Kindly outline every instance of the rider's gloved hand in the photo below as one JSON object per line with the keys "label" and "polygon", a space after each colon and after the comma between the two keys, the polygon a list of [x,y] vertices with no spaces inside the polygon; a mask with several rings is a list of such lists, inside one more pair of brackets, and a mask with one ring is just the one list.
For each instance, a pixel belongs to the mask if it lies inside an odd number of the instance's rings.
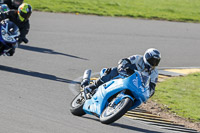
{"label": "rider's gloved hand", "polygon": [[130,68],[132,67],[127,68],[125,69],[128,75],[132,75],[135,71]]}
{"label": "rider's gloved hand", "polygon": [[132,69],[132,65],[129,59],[125,58],[126,59],[121,59],[118,63],[118,68],[117,68],[119,73],[125,76],[126,76],[130,75],[134,73],[134,69]]}
{"label": "rider's gloved hand", "polygon": [[124,70],[129,67],[130,67],[131,63],[130,60],[129,60],[126,58],[122,59],[118,62],[118,68],[117,66],[118,71]]}

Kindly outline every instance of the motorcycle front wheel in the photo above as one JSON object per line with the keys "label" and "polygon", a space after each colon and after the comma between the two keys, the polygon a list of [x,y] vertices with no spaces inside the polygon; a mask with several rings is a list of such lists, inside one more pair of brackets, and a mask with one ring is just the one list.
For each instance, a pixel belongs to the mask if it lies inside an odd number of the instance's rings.
{"label": "motorcycle front wheel", "polygon": [[77,116],[81,116],[85,114],[86,114],[83,109],[83,106],[85,102],[84,96],[83,98],[82,93],[84,92],[80,92],[72,101],[70,105],[71,105],[70,110],[72,114]]}
{"label": "motorcycle front wheel", "polygon": [[121,100],[117,105],[111,106],[107,106],[102,113],[100,117],[100,119],[101,123],[105,124],[109,124],[112,123],[120,118],[129,110],[133,103],[133,101],[129,98],[125,98]]}

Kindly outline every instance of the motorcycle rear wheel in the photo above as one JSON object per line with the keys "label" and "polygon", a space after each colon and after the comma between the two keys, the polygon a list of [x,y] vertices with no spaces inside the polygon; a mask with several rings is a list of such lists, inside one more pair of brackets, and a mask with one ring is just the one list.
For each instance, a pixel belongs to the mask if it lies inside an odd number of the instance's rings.
{"label": "motorcycle rear wheel", "polygon": [[85,114],[86,114],[83,109],[83,106],[85,102],[83,95],[82,97],[82,92],[80,92],[72,101],[70,105],[71,105],[70,108],[70,110],[72,114],[77,116],[81,116]]}
{"label": "motorcycle rear wheel", "polygon": [[100,117],[100,119],[101,123],[105,124],[109,124],[112,123],[120,118],[129,110],[133,103],[131,99],[129,98],[125,98],[121,100],[118,104],[113,107],[114,106],[107,106],[102,113]]}

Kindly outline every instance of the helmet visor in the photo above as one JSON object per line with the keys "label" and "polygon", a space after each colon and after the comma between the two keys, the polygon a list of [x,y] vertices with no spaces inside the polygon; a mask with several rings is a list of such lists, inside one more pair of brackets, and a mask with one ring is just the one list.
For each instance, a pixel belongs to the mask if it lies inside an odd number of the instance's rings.
{"label": "helmet visor", "polygon": [[26,20],[28,20],[31,14],[31,12],[25,13],[21,11],[20,14],[20,16],[24,18]]}
{"label": "helmet visor", "polygon": [[147,59],[147,61],[152,67],[157,66],[158,66],[159,62],[160,62],[160,58],[149,58],[151,59]]}

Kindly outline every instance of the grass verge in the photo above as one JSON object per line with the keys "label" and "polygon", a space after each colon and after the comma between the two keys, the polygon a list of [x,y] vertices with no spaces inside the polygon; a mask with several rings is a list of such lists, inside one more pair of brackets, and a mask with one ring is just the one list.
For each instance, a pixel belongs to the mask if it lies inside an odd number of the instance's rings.
{"label": "grass verge", "polygon": [[35,10],[53,12],[79,13],[84,14],[90,14],[106,16],[121,16],[138,18],[157,19],[174,21],[195,22],[200,22],[200,1],[198,0],[25,0],[25,2],[30,3],[34,9]]}
{"label": "grass verge", "polygon": [[172,78],[158,84],[156,89],[157,89],[155,94],[152,98],[153,100],[157,102],[165,105],[169,111],[175,113],[180,116],[190,120],[191,121],[196,122],[200,122],[200,99],[199,101],[200,95],[200,73],[193,73],[195,74],[190,74],[184,77],[180,77]]}

